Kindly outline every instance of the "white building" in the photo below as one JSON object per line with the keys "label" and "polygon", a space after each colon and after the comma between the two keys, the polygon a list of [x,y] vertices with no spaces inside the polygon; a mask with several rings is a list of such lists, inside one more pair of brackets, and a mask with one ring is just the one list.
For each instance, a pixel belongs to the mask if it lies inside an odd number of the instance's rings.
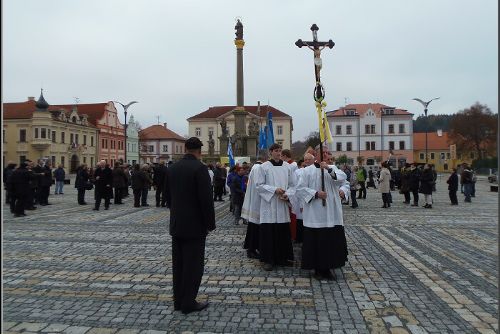
{"label": "white building", "polygon": [[153,163],[163,161],[167,162],[173,160],[179,160],[185,153],[185,143],[186,139],[167,128],[167,122],[162,125],[153,125],[140,131],[139,132],[139,144],[141,148],[139,154],[140,163]]}
{"label": "white building", "polygon": [[[201,113],[187,119],[189,124],[189,137],[197,137],[203,142],[202,151],[203,155],[208,153],[208,146],[209,134],[211,133],[215,143],[214,153],[218,155],[220,150],[219,146],[220,142],[218,138],[222,135],[220,123],[224,118],[226,122],[229,135],[234,134],[235,125],[232,111],[237,106],[214,106]],[[245,111],[248,112],[246,119],[246,124],[245,128],[248,135],[248,128],[249,120],[253,118],[259,123],[265,125],[267,112],[271,111],[273,119],[273,126],[275,142],[281,145],[285,149],[291,149],[293,125],[292,117],[285,113],[271,106],[264,105],[260,107],[260,115],[257,106],[245,106]],[[221,153],[225,155],[226,151]]]}
{"label": "white building", "polygon": [[363,165],[374,165],[381,161],[390,159],[392,165],[398,167],[407,162],[413,162],[413,115],[405,110],[387,106],[382,104],[350,104],[333,111],[326,113],[333,139],[333,143],[329,145],[329,149],[337,157],[344,154],[356,164],[358,157],[363,158]]}

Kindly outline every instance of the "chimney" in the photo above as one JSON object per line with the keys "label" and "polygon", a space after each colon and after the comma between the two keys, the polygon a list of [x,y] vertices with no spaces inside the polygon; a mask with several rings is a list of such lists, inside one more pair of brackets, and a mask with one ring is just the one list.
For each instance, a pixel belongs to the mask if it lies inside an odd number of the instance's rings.
{"label": "chimney", "polygon": [[438,129],[437,132],[437,136],[440,137],[442,136],[442,129]]}
{"label": "chimney", "polygon": [[28,96],[28,101],[35,101],[35,97],[32,96]]}
{"label": "chimney", "polygon": [[167,123],[163,123],[165,128],[167,128]]}

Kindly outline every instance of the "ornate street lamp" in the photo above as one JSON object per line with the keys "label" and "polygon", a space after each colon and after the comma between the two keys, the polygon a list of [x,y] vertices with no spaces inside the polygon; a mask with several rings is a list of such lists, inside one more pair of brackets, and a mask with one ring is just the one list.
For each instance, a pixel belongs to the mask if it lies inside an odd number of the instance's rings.
{"label": "ornate street lamp", "polygon": [[426,102],[422,101],[423,100],[417,98],[413,98],[413,100],[415,100],[421,103],[424,107],[424,111],[426,119],[425,132],[425,152],[426,158],[425,160],[427,164],[428,162],[428,117],[427,119],[428,105],[434,100],[436,100],[440,98],[441,97],[437,97]]}
{"label": "ornate street lamp", "polygon": [[125,120],[124,127],[125,131],[124,150],[124,161],[127,165],[128,162],[127,161],[127,110],[132,104],[139,103],[136,101],[132,101],[125,105],[120,102],[116,101],[114,101],[112,102],[118,103],[123,107],[124,111]]}

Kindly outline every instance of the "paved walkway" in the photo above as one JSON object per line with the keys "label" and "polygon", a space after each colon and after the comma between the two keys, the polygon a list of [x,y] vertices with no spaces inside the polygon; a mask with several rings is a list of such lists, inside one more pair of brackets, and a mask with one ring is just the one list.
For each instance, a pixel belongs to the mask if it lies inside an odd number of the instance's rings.
{"label": "paved walkway", "polygon": [[[242,245],[246,227],[233,225],[226,203],[216,203],[217,230],[208,237],[206,267],[198,299],[211,301],[210,308],[198,313],[186,315],[173,311],[171,277],[171,251],[168,230],[168,210],[161,208],[132,208],[132,198],[125,199],[125,205],[112,205],[109,211],[91,211],[92,206],[77,206],[75,188],[65,186],[65,195],[50,196],[51,205],[27,212],[27,217],[14,219],[5,205],[3,215],[3,333],[169,333],[174,332],[199,333],[314,333],[319,332],[342,333],[498,333],[498,193],[490,193],[487,181],[479,181],[473,204],[464,203],[461,195],[459,207],[449,206],[444,178],[438,185],[433,209],[405,206],[401,194],[393,193],[394,204],[390,209],[381,209],[380,193],[369,189],[367,200],[359,200],[360,208],[343,207],[349,251],[349,263],[338,273],[338,282],[317,281],[298,265],[269,272],[262,270],[258,261],[246,258]],[[295,247],[296,257],[300,257],[300,248]],[[86,195],[89,204],[93,192]]]}

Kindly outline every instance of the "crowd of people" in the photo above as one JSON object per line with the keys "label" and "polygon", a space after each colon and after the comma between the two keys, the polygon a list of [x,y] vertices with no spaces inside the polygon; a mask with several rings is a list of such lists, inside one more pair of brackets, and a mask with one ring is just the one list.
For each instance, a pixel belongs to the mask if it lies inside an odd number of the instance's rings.
{"label": "crowd of people", "polygon": [[[359,207],[358,201],[367,199],[367,188],[373,187],[381,193],[382,208],[390,208],[393,201],[391,191],[398,189],[406,205],[419,206],[419,193],[424,195],[425,208],[432,209],[433,202],[432,193],[436,191],[437,174],[432,165],[406,164],[399,170],[393,170],[388,161],[382,162],[378,170],[361,166],[336,166],[332,153],[309,149],[298,162],[293,161],[290,150],[283,150],[279,144],[273,144],[267,152],[262,152],[254,165],[244,163],[229,168],[219,163],[207,165],[201,162],[201,142],[195,137],[186,140],[186,155],[177,163],[141,164],[132,165],[117,163],[112,168],[102,159],[94,169],[84,164],[78,167],[74,186],[77,190],[78,205],[86,205],[86,191],[94,190],[94,210],[99,210],[103,199],[105,211],[113,204],[120,205],[132,189],[134,207],[148,207],[148,192],[154,190],[156,207],[168,207],[170,211],[170,232],[172,236],[173,286],[175,309],[188,313],[204,309],[209,304],[195,302],[204,268],[204,252],[207,233],[215,229],[214,201],[224,201],[223,197],[229,191],[229,206],[234,218],[234,224],[239,225],[241,221],[247,227],[243,246],[249,258],[259,259],[264,270],[271,271],[278,266],[290,266],[299,261],[302,269],[313,270],[317,279],[336,280],[335,269],[343,267],[349,258],[343,220],[343,204],[355,209]],[[63,166],[52,169],[50,161],[39,160],[36,165],[28,159],[18,165],[10,161],[2,174],[6,193],[6,201],[15,217],[25,216],[25,210],[36,210],[36,205],[49,206],[50,187],[55,184],[55,195],[63,195],[66,176]],[[475,194],[476,175],[466,163],[453,170],[447,180],[451,205],[458,205],[457,194],[459,187],[468,203]],[[294,258],[293,243],[300,245],[302,249],[300,261]]]}

